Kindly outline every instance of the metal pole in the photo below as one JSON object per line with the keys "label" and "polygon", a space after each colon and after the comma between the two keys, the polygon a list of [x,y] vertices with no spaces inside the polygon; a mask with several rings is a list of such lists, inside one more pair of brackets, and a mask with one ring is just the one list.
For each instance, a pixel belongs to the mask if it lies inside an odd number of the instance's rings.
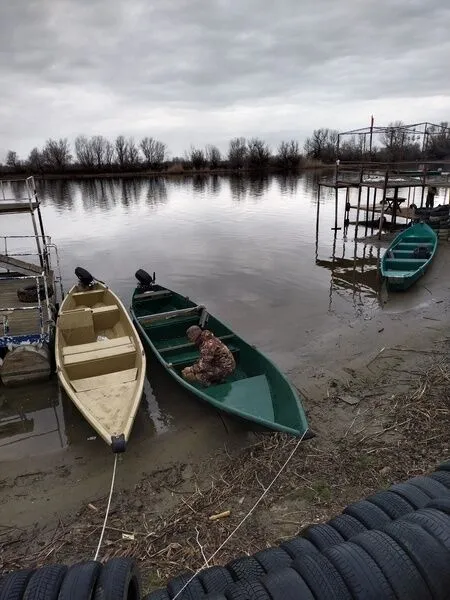
{"label": "metal pole", "polygon": [[381,211],[378,236],[379,241],[381,239],[382,229],[384,214],[386,198],[387,188],[388,184],[389,172],[390,171],[386,170],[383,189],[383,194],[382,198]]}

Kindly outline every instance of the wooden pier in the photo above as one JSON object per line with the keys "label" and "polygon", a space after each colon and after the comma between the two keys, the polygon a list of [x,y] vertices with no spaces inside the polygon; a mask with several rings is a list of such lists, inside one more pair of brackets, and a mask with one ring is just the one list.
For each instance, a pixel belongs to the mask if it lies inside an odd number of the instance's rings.
{"label": "wooden pier", "polygon": [[[321,180],[318,185],[317,213],[319,213],[320,196],[323,188],[334,189],[335,201],[335,222],[334,229],[349,228],[351,211],[356,211],[356,217],[352,221],[355,225],[355,238],[361,225],[370,230],[373,235],[376,223],[380,240],[384,229],[396,229],[397,219],[401,219],[406,224],[422,217],[415,209],[423,208],[427,190],[433,186],[442,191],[435,199],[438,205],[445,205],[450,203],[450,169],[445,171],[440,167],[436,169],[436,163],[427,163],[422,170],[409,168],[404,165],[363,162],[356,164],[343,164],[337,159],[334,176]],[[343,190],[345,194],[344,207],[340,223],[339,206]],[[385,217],[391,217],[390,223]]]}

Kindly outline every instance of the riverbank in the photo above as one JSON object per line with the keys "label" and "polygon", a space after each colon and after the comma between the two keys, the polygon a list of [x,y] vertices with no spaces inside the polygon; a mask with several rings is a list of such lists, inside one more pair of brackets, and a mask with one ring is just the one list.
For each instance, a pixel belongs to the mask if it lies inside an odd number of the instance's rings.
{"label": "riverbank", "polygon": [[274,166],[262,169],[252,168],[219,168],[213,169],[209,168],[195,169],[185,168],[180,162],[166,168],[157,170],[146,169],[129,171],[113,170],[93,170],[89,172],[74,168],[58,173],[50,172],[46,173],[26,171],[12,171],[0,174],[0,180],[10,180],[21,179],[33,174],[36,180],[73,180],[96,179],[149,177],[185,177],[208,176],[232,176],[261,177],[280,174],[286,174],[299,176],[307,171],[326,170],[334,167],[321,161],[310,159],[304,159],[298,169],[290,169]]}
{"label": "riverbank", "polygon": [[[310,424],[318,437],[302,443],[285,471],[246,523],[215,558],[213,564],[221,564],[241,553],[250,553],[297,534],[306,524],[324,521],[339,513],[346,505],[392,483],[433,470],[437,463],[449,457],[450,407],[448,389],[450,370],[448,361],[450,333],[446,320],[450,306],[447,281],[440,278],[447,269],[447,248],[443,246],[439,264],[424,285],[430,290],[429,299],[416,307],[396,310],[394,305],[373,320],[349,323],[316,337],[296,360],[288,375],[303,394]],[[178,436],[154,440],[152,451],[145,444],[135,447],[119,461],[116,491],[100,558],[131,554],[139,559],[147,590],[164,583],[167,576],[201,567],[204,555],[209,557],[255,503],[295,446],[296,440],[277,434],[253,434],[227,418],[222,421],[212,412],[209,428],[181,430]],[[2,570],[31,564],[62,561],[69,563],[93,556],[102,525],[112,466],[111,454],[96,451],[93,456],[64,456],[51,466],[52,458],[23,461],[21,474],[17,464],[2,469]],[[229,509],[230,516],[212,522],[208,517]]]}

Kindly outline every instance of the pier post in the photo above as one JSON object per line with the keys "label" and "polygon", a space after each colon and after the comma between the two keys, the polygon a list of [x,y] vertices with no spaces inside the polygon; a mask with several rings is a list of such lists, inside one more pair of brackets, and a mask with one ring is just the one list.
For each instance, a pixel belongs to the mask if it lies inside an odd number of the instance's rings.
{"label": "pier post", "polygon": [[379,226],[378,239],[380,240],[381,238],[382,230],[384,215],[386,199],[387,188],[388,184],[389,172],[390,171],[386,170],[384,182],[382,199],[381,204],[381,212]]}

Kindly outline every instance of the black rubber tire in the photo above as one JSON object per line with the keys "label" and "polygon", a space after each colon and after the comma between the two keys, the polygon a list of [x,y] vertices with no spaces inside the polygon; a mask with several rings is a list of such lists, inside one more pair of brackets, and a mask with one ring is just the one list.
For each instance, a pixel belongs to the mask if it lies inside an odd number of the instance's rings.
{"label": "black rubber tire", "polygon": [[96,583],[101,571],[102,567],[101,563],[97,561],[88,561],[78,563],[70,567],[65,577],[59,593],[58,600],[92,600]]}
{"label": "black rubber tire", "polygon": [[298,558],[306,554],[313,554],[318,552],[317,548],[308,540],[302,537],[298,536],[296,537],[281,543],[280,547],[284,550],[294,559]]}
{"label": "black rubber tire", "polygon": [[196,577],[183,589],[186,583],[192,578],[193,573],[184,573],[169,580],[167,587],[168,594],[171,599],[179,593],[182,588],[183,590],[181,594],[177,598],[177,600],[196,600],[205,596],[205,591],[200,580]]}
{"label": "black rubber tire", "polygon": [[344,539],[346,541],[352,537],[367,530],[367,528],[359,521],[352,516],[345,514],[341,514],[328,521],[328,524],[334,528]]}
{"label": "black rubber tire", "polygon": [[423,476],[418,476],[410,479],[408,482],[416,486],[420,489],[432,499],[443,496],[449,495],[448,489],[442,484],[432,478]]}
{"label": "black rubber tire", "polygon": [[254,558],[260,563],[266,573],[275,571],[285,567],[291,566],[293,559],[283,548],[273,547],[258,552],[254,554]]}
{"label": "black rubber tire", "polygon": [[242,580],[235,582],[228,587],[227,588],[224,594],[227,600],[246,600],[250,599],[255,600],[270,600],[270,596],[267,591],[260,582],[255,580],[249,581]]}
{"label": "black rubber tire", "polygon": [[315,597],[319,599],[336,600],[352,600],[352,597],[341,576],[329,560],[321,554],[317,554],[312,556],[305,555],[301,560],[294,561],[293,567],[303,578]]}
{"label": "black rubber tire", "polygon": [[346,540],[332,527],[328,524],[317,524],[309,527],[303,532],[304,537],[313,543],[317,547],[319,551],[323,551],[326,548],[340,543]]}
{"label": "black rubber tire", "polygon": [[324,551],[324,555],[329,559],[340,574],[355,600],[396,600],[395,595],[386,578],[382,572],[370,555],[353,542],[346,542],[337,546],[331,547]]}
{"label": "black rubber tire", "polygon": [[398,543],[393,540],[389,535],[381,531],[373,530],[357,536],[351,541],[356,544],[369,554],[381,570],[388,581],[398,600],[432,600],[430,594],[427,584],[418,571],[414,563]]}
{"label": "black rubber tire", "polygon": [[381,491],[367,498],[366,499],[380,508],[394,520],[410,512],[414,511],[413,505],[399,495],[389,491]]}
{"label": "black rubber tire", "polygon": [[242,556],[227,563],[226,567],[232,575],[234,581],[243,580],[254,580],[258,579],[265,574],[264,570],[260,563],[252,556]]}
{"label": "black rubber tire", "polygon": [[450,498],[438,498],[433,500],[432,500],[427,504],[425,508],[431,508],[436,509],[448,515],[450,515]]}
{"label": "black rubber tire", "polygon": [[170,600],[170,597],[168,593],[166,588],[162,588],[153,591],[144,597],[143,600]]}
{"label": "black rubber tire", "polygon": [[403,521],[390,522],[383,530],[400,545],[413,561],[423,578],[426,582],[434,600],[448,600],[448,591],[450,588],[450,552],[446,551],[445,547],[424,529],[420,526],[416,524]]}
{"label": "black rubber tire", "polygon": [[416,509],[423,508],[430,500],[429,496],[416,486],[415,486],[407,482],[405,483],[400,483],[390,486],[389,491],[393,492],[404,498],[406,500]]}
{"label": "black rubber tire", "polygon": [[432,508],[425,508],[404,516],[401,520],[404,521],[418,524],[439,541],[450,551],[450,517],[444,513]]}
{"label": "black rubber tire", "polygon": [[378,529],[391,520],[391,519],[381,508],[366,500],[362,500],[346,507],[343,512],[345,514],[349,514],[358,520],[368,529]]}
{"label": "black rubber tire", "polygon": [[278,571],[268,574],[261,578],[261,582],[268,592],[271,600],[315,600],[313,595],[310,589],[299,573],[294,569],[289,566]]}
{"label": "black rubber tire", "polygon": [[448,460],[443,462],[437,467],[436,471],[450,471],[450,460]]}
{"label": "black rubber tire", "polygon": [[212,566],[201,571],[197,576],[202,584],[206,594],[223,592],[227,586],[233,583],[233,577],[227,568],[220,566]]}
{"label": "black rubber tire", "polygon": [[56,565],[46,565],[36,570],[30,579],[23,595],[23,600],[57,600],[65,576],[68,570],[68,566],[55,564]]}
{"label": "black rubber tire", "polygon": [[130,558],[117,557],[110,560],[104,565],[98,578],[94,596],[94,600],[139,600],[141,596],[141,582],[140,573],[136,561]]}
{"label": "black rubber tire", "polygon": [[450,489],[450,472],[448,471],[437,471],[432,473],[428,476],[433,479],[434,479],[444,485],[449,491]]}
{"label": "black rubber tire", "polygon": [[5,575],[0,582],[0,600],[22,600],[26,588],[31,577],[35,571],[34,569],[21,569],[23,570],[14,571]]}

